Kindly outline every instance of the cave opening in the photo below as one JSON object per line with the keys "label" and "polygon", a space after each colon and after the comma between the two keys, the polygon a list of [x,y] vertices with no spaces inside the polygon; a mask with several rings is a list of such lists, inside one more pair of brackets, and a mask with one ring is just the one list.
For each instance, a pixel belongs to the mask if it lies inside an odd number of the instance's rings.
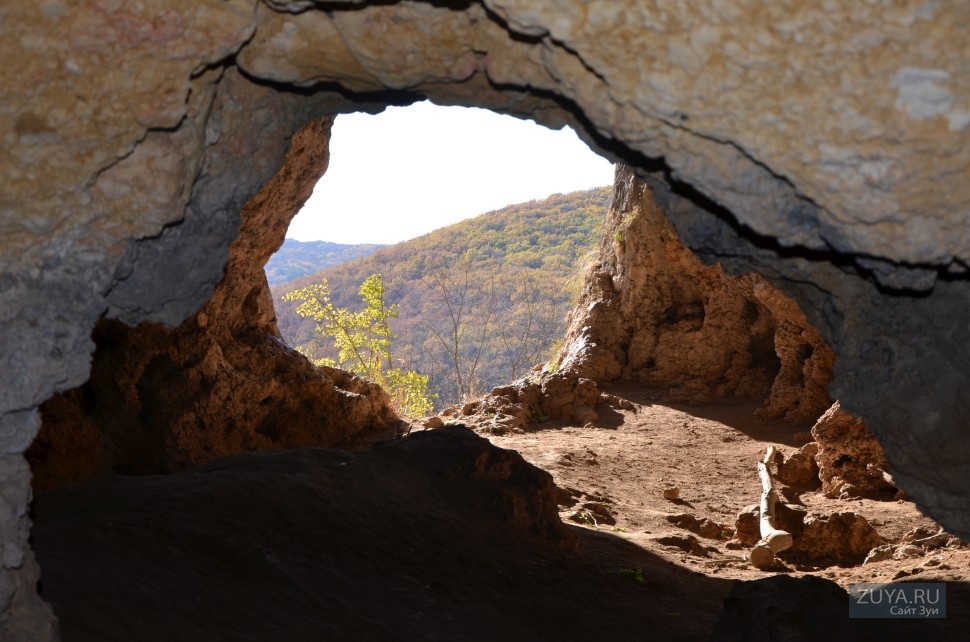
{"label": "cave opening", "polygon": [[[872,477],[873,466],[887,468],[880,449],[858,420],[836,409],[827,422],[806,430],[826,406],[832,354],[795,304],[755,275],[730,276],[693,258],[654,199],[664,186],[623,166],[617,171],[597,262],[587,267],[581,296],[555,359],[530,375],[467,398],[422,423],[409,439],[396,438],[404,429],[380,385],[334,368],[314,368],[282,343],[276,331],[285,321],[261,269],[273,246],[281,243],[289,218],[308,194],[307,184],[327,155],[333,117],[316,121],[297,135],[282,170],[245,208],[224,281],[197,315],[176,329],[103,321],[94,332],[99,349],[89,382],[44,404],[45,429],[31,451],[37,497],[35,547],[47,573],[41,596],[54,604],[68,638],[87,628],[104,634],[160,617],[144,601],[160,599],[183,614],[163,630],[190,637],[236,630],[266,590],[282,590],[286,600],[344,595],[338,606],[276,607],[299,622],[284,627],[292,636],[347,635],[356,617],[374,618],[370,594],[403,596],[389,623],[371,621],[360,629],[376,636],[401,625],[400,613],[438,604],[413,631],[467,631],[467,621],[485,621],[489,637],[502,628],[469,588],[506,596],[493,607],[513,617],[506,632],[559,627],[563,595],[592,590],[586,616],[599,631],[605,599],[618,614],[642,603],[637,587],[672,562],[679,590],[667,595],[668,608],[689,599],[692,609],[726,599],[731,581],[758,576],[735,552],[758,543],[752,467],[765,443],[784,453],[770,464],[785,497],[778,526],[796,533],[798,546],[774,561],[774,570],[855,569],[882,541],[870,521],[926,539],[939,535],[918,512],[902,520],[886,508],[896,490]],[[533,594],[554,565],[559,589],[521,612],[506,578]],[[108,625],[89,597],[130,607],[130,616]],[[670,625],[680,633],[714,627],[715,608],[706,619]],[[865,510],[842,511],[845,494],[864,498]],[[212,609],[235,623],[199,623]],[[616,632],[636,632],[638,624],[617,616]],[[869,572],[846,570],[841,581],[867,579]],[[256,629],[280,627],[274,616]],[[589,552],[574,558],[577,541]],[[395,535],[407,541],[401,556]],[[481,230],[497,231],[485,218]]]}
{"label": "cave opening", "polygon": [[[613,179],[613,167],[583,144],[568,127],[558,131],[484,110],[439,107],[427,102],[386,110],[378,115],[350,114],[335,119],[330,165],[304,206],[290,224],[284,244],[265,266],[282,338],[316,363],[344,367],[389,389],[398,414],[419,415],[467,402],[552,360],[554,344],[564,334],[566,317],[579,295],[583,263],[596,253]],[[377,276],[383,310],[372,310],[388,328],[345,312],[362,307],[358,288]],[[382,355],[373,348],[382,332],[387,333]]]}
{"label": "cave opening", "polygon": [[[766,624],[743,600],[764,606],[764,592],[815,606],[811,623],[797,607],[781,609],[780,624],[812,637],[853,637],[844,615],[844,585],[863,578],[947,580],[958,598],[967,574],[960,542],[930,523],[905,532],[879,511],[871,522],[885,540],[867,567],[826,566],[809,579],[757,575],[727,551],[725,508],[759,492],[714,473],[726,461],[756,460],[775,420],[785,459],[770,465],[779,477],[827,460],[784,429],[788,417],[809,416],[825,396],[826,353],[805,328],[814,326],[838,354],[831,391],[877,431],[904,486],[931,513],[959,533],[969,533],[962,421],[968,408],[967,239],[961,234],[968,155],[960,7],[905,3],[878,18],[862,2],[794,10],[796,22],[756,3],[703,12],[632,3],[576,10],[533,3],[321,3],[275,1],[211,3],[158,15],[142,4],[11,3],[2,26],[19,32],[1,42],[18,67],[5,77],[2,304],[2,467],[0,638],[56,639],[58,625],[35,591],[39,572],[29,538],[30,473],[22,454],[43,422],[112,405],[99,419],[118,432],[137,425],[143,452],[82,422],[45,452],[63,463],[61,478],[36,477],[34,545],[66,639],[171,637],[332,638],[710,637]],[[619,208],[555,366],[523,386],[505,386],[408,440],[386,440],[399,428],[377,389],[359,377],[304,368],[270,331],[276,314],[260,283],[254,248],[229,248],[242,219],[282,243],[285,226],[265,215],[308,194],[262,188],[282,165],[298,185],[319,169],[329,131],[321,116],[425,97],[536,118],[549,125],[573,124],[593,147],[636,168],[616,184]],[[855,440],[857,467],[843,458],[826,519],[796,519],[782,527],[866,543],[868,532],[842,510],[861,486],[890,484],[875,441]],[[653,257],[677,271],[691,262],[633,178],[645,183],[686,243],[739,279],[697,266],[691,277],[658,291]],[[547,476],[453,424],[475,424],[573,483],[556,490]],[[704,410],[680,411],[682,401],[707,407],[746,392],[769,401],[709,425]],[[642,524],[630,497],[600,485],[605,474],[646,489]],[[856,418],[834,407],[825,413],[833,433],[862,434]],[[661,446],[663,461],[622,460],[631,440]],[[112,467],[137,475],[47,491],[39,488],[103,474]],[[754,268],[801,304],[795,308],[746,272]],[[215,287],[227,264],[246,276],[231,287]],[[88,378],[94,328],[103,375]],[[575,445],[543,448],[540,438],[569,433]],[[943,637],[961,624],[952,629],[914,628],[911,637]],[[144,405],[138,398],[173,383],[178,387]],[[305,162],[283,163],[287,149],[302,149]],[[716,204],[715,213],[668,178]],[[837,628],[811,631],[829,613]],[[908,628],[893,621],[886,640]],[[326,443],[340,450],[293,450]],[[735,290],[714,302],[703,293]],[[578,537],[587,553],[568,552]],[[649,424],[659,406],[664,425]],[[679,438],[660,441],[672,425]]]}

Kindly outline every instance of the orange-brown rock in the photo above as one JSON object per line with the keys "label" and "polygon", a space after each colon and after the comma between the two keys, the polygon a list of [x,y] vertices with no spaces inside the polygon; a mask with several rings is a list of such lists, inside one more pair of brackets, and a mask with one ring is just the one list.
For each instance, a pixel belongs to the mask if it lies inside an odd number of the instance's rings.
{"label": "orange-brown rock", "polygon": [[815,458],[818,452],[818,443],[810,442],[788,456],[784,456],[777,461],[776,478],[785,484],[804,488],[817,488],[820,482],[819,477],[819,468]]}
{"label": "orange-brown rock", "polygon": [[[882,538],[863,516],[850,512],[839,512],[825,515],[809,514],[803,510],[779,502],[776,506],[776,527],[793,535],[793,548],[778,555],[784,560],[805,563],[815,566],[852,565],[861,563],[872,549],[882,543]],[[739,513],[736,520],[734,539],[745,546],[752,546],[761,538],[759,530],[759,507],[752,504]]]}
{"label": "orange-brown rock", "polygon": [[230,247],[226,273],[208,302],[196,315],[174,329],[150,322],[131,328],[117,321],[100,321],[94,334],[97,350],[88,384],[56,396],[42,406],[43,427],[28,456],[34,471],[35,487],[43,488],[85,480],[111,471],[128,474],[169,472],[231,455],[254,451],[311,446],[359,446],[394,428],[397,422],[386,393],[376,385],[339,370],[315,367],[285,344],[276,330],[274,310],[262,266],[282,243],[289,220],[309,196],[316,179],[326,170],[331,117],[317,120],[296,134],[283,167],[243,209],[240,235]]}
{"label": "orange-brown rock", "polygon": [[818,444],[819,450],[815,457],[819,467],[823,493],[830,497],[864,497],[890,499],[895,496],[896,489],[883,475],[889,472],[889,464],[879,443],[860,418],[842,410],[838,400],[818,420],[812,428],[812,435]]}
{"label": "orange-brown rock", "polygon": [[589,270],[580,302],[573,313],[567,338],[559,357],[563,369],[596,381],[635,380],[649,386],[666,386],[675,400],[702,403],[727,395],[767,397],[759,413],[766,417],[784,417],[793,422],[812,423],[829,404],[827,387],[832,375],[834,355],[795,303],[754,274],[731,277],[718,267],[703,264],[682,242],[662,211],[652,199],[651,191],[629,167],[618,166],[611,207],[598,262]]}
{"label": "orange-brown rock", "polygon": [[[89,373],[92,328],[104,313],[133,325],[147,320],[177,325],[204,305],[222,271],[241,205],[280,165],[281,153],[263,153],[321,114],[374,107],[351,102],[350,92],[368,92],[381,106],[429,97],[439,103],[482,106],[557,126],[569,122],[598,151],[651,172],[660,160],[671,177],[692,187],[701,211],[687,242],[736,274],[757,269],[796,297],[839,355],[832,391],[880,435],[905,488],[924,508],[964,536],[970,534],[970,483],[965,473],[970,447],[963,430],[970,407],[970,278],[970,235],[965,233],[970,201],[970,82],[965,4],[905,0],[876,11],[867,3],[718,2],[716,9],[701,12],[693,3],[500,0],[477,2],[313,2],[309,0],[170,0],[162,12],[150,3],[6,0],[0,22],[0,54],[9,64],[0,72],[3,196],[0,212],[0,317],[0,478],[10,509],[0,514],[4,559],[0,571],[0,637],[31,640],[56,638],[54,618],[33,592],[39,572],[29,553],[29,469],[21,455],[38,433],[38,406],[54,393],[83,384]],[[255,115],[243,137],[258,143],[244,149],[223,142],[235,136],[218,117],[217,104]],[[682,395],[704,398],[712,384],[696,376],[683,383]],[[313,94],[316,103],[301,114],[288,109]]]}
{"label": "orange-brown rock", "polygon": [[816,563],[836,564],[844,566],[862,563],[871,550],[883,542],[882,538],[863,516],[850,512],[839,512],[830,515],[810,516],[805,519],[802,530],[795,539],[793,552]]}
{"label": "orange-brown rock", "polygon": [[[594,408],[601,402],[601,394],[596,382],[568,371],[554,372],[544,371],[528,375],[508,385],[495,388],[478,400],[464,405],[461,409],[462,417],[487,432],[499,434],[525,429],[529,424],[554,419],[574,421],[581,424],[594,423],[600,418]],[[456,409],[450,409],[444,413],[450,415],[458,414]]]}
{"label": "orange-brown rock", "polygon": [[724,526],[708,518],[698,518],[694,515],[682,513],[665,516],[667,521],[679,527],[692,532],[709,539],[726,539]]}

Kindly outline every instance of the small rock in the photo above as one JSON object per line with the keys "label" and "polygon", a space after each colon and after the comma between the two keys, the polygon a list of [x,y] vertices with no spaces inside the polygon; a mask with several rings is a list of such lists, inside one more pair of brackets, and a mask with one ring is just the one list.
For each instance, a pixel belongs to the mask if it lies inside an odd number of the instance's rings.
{"label": "small rock", "polygon": [[666,520],[671,523],[679,527],[709,539],[719,539],[726,538],[723,534],[724,528],[719,524],[707,518],[698,518],[689,514],[682,513],[682,514],[667,515]]}
{"label": "small rock", "polygon": [[915,558],[924,556],[924,550],[922,547],[911,544],[906,544],[897,547],[893,554],[893,559],[898,560]]}
{"label": "small rock", "polygon": [[616,520],[607,507],[601,503],[593,502],[587,502],[583,504],[583,509],[594,517],[597,523],[603,523],[609,525],[616,525]]}
{"label": "small rock", "polygon": [[897,572],[892,578],[894,580],[900,579],[921,573],[924,570],[921,568],[914,568],[912,569],[904,569]]}
{"label": "small rock", "polygon": [[679,487],[675,486],[671,486],[664,489],[662,493],[663,498],[669,501],[674,501],[680,498],[680,491]]}
{"label": "small rock", "polygon": [[746,507],[738,513],[735,523],[735,540],[744,546],[752,546],[760,540],[759,510],[759,506],[755,504]]}
{"label": "small rock", "polygon": [[586,511],[576,511],[568,516],[568,519],[577,523],[595,527],[596,523],[595,517]]}
{"label": "small rock", "polygon": [[942,528],[934,529],[928,527],[922,526],[913,529],[904,534],[900,541],[904,543],[911,543],[930,548],[941,548],[960,545],[960,540],[945,532]]}
{"label": "small rock", "polygon": [[930,537],[941,532],[937,529],[930,528],[926,526],[919,526],[908,531],[900,538],[900,542],[909,543]]}
{"label": "small rock", "polygon": [[818,450],[818,444],[814,442],[809,442],[790,456],[780,461],[777,466],[777,477],[781,482],[793,486],[818,488],[821,484],[819,477],[819,468],[815,460]]}
{"label": "small rock", "polygon": [[888,544],[876,547],[871,550],[863,562],[863,565],[868,564],[875,563],[891,559],[893,559],[894,547]]}
{"label": "small rock", "polygon": [[669,546],[678,548],[692,555],[703,557],[710,557],[711,552],[717,552],[717,549],[713,547],[705,547],[695,536],[687,534],[684,535],[678,534],[655,537],[656,542],[665,546]]}
{"label": "small rock", "polygon": [[423,426],[428,429],[432,429],[443,428],[444,424],[443,420],[437,416],[432,416],[424,421]]}
{"label": "small rock", "polygon": [[636,407],[633,403],[626,399],[607,393],[600,393],[600,402],[611,407],[631,411],[635,411]]}

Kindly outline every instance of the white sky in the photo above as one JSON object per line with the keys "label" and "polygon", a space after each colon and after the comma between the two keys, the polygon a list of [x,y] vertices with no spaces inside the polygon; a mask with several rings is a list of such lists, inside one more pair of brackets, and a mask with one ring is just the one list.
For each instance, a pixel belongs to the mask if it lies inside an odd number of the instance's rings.
{"label": "white sky", "polygon": [[569,127],[557,131],[526,121],[480,109],[438,106],[425,102],[406,107],[391,107],[376,116],[358,113],[338,116],[332,129],[330,168],[316,186],[310,199],[292,222],[286,236],[304,241],[317,240],[344,243],[393,243],[415,237],[460,220],[508,205],[572,191],[613,184],[613,165],[587,148]]}

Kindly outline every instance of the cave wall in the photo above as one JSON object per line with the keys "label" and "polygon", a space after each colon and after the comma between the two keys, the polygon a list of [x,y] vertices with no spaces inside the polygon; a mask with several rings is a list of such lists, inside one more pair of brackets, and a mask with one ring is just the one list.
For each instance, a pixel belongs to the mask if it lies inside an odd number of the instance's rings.
{"label": "cave wall", "polygon": [[312,121],[294,134],[281,169],[241,208],[238,235],[229,247],[224,275],[201,310],[175,328],[149,321],[132,328],[117,320],[99,320],[93,335],[97,346],[88,383],[55,396],[41,405],[42,428],[26,454],[32,471],[35,492],[110,475],[169,473],[233,455],[284,448],[317,447],[357,448],[395,433],[399,423],[387,394],[379,386],[339,370],[316,367],[284,343],[277,328],[275,311],[263,266],[283,242],[290,219],[300,210],[328,165],[332,115]]}
{"label": "cave wall", "polygon": [[970,39],[970,7],[911,0],[883,6],[839,0],[821,6],[770,2],[688,2],[484,0],[458,3],[283,0],[172,0],[162,9],[107,0],[12,0],[0,8],[0,54],[11,63],[0,70],[3,193],[0,206],[0,367],[7,377],[0,391],[0,542],[0,638],[42,640],[54,636],[52,615],[33,590],[38,573],[28,545],[29,470],[22,456],[39,429],[38,404],[88,379],[94,322],[103,315],[131,326],[146,321],[174,326],[200,309],[221,277],[242,206],[280,167],[292,133],[322,114],[407,103],[423,95],[443,104],[478,105],[551,125],[573,124],[585,140],[606,156],[695,190],[670,217],[688,245],[740,272],[755,268],[797,299],[838,355],[832,391],[846,409],[861,415],[881,439],[898,479],[925,511],[962,536],[970,536],[970,444],[964,438],[970,412],[968,293],[970,182]]}
{"label": "cave wall", "polygon": [[558,361],[562,369],[599,382],[620,380],[640,382],[646,386],[666,389],[668,400],[692,403],[707,403],[726,396],[766,398],[756,413],[766,418],[783,418],[794,425],[810,426],[829,406],[828,387],[832,377],[834,355],[796,303],[753,273],[730,277],[719,265],[705,265],[682,242],[645,182],[628,166],[617,163],[613,192],[597,261],[589,267],[579,301],[573,310]]}

